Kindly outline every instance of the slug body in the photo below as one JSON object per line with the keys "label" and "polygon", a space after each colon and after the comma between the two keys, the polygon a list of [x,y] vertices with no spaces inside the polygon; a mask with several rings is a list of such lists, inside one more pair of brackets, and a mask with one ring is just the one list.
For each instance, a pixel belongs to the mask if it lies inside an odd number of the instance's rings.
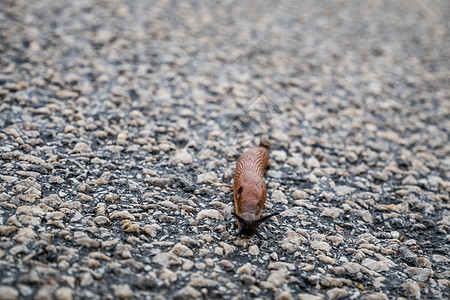
{"label": "slug body", "polygon": [[244,152],[239,158],[236,164],[233,187],[235,206],[235,215],[237,219],[240,230],[238,235],[248,237],[257,234],[257,229],[260,224],[277,213],[272,214],[261,218],[261,214],[267,195],[267,191],[265,183],[263,179],[264,170],[269,166],[269,151],[267,147],[255,147]]}

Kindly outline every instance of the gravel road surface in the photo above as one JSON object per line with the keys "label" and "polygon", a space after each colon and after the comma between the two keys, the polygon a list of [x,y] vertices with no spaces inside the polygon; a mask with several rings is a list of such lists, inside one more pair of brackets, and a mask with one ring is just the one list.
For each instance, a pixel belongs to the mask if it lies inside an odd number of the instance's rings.
{"label": "gravel road surface", "polygon": [[[450,295],[450,143],[450,1],[288,1],[88,1],[0,0],[0,299],[277,299],[281,300],[336,299],[448,299]],[[249,240],[237,238],[231,182],[236,161],[242,151],[257,144],[264,135],[272,141],[271,163],[265,175],[269,198],[262,214],[281,212],[261,227],[261,236]]]}

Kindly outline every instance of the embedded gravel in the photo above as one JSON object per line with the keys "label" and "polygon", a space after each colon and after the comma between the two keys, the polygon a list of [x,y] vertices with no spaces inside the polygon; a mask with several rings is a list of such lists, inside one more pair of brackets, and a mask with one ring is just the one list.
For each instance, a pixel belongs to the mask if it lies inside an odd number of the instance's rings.
{"label": "embedded gravel", "polygon": [[[450,1],[443,1],[238,1],[45,1],[3,0],[0,5],[0,299],[191,299],[450,299],[450,215],[449,211],[450,173]],[[269,198],[262,214],[281,212],[261,227],[261,236],[248,240],[237,238],[233,216],[232,177],[235,163],[241,151],[256,145],[264,135],[272,142],[271,164],[265,175]]]}

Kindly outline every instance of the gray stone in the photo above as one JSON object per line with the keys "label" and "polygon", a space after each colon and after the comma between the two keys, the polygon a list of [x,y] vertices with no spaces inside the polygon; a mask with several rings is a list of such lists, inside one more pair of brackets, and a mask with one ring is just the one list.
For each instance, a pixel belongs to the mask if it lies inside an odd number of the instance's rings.
{"label": "gray stone", "polygon": [[411,280],[407,280],[402,286],[406,296],[417,299],[420,299],[421,295],[421,291],[420,287],[415,281]]}
{"label": "gray stone", "polygon": [[10,286],[0,286],[0,299],[5,300],[11,300],[18,299],[19,295],[19,292],[14,288]]}

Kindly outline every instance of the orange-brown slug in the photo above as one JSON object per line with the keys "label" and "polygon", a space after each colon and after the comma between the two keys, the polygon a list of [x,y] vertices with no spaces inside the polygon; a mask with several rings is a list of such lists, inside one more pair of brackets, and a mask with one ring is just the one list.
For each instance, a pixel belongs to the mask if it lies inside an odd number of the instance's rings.
{"label": "orange-brown slug", "polygon": [[267,191],[265,183],[263,179],[264,170],[269,166],[269,148],[270,144],[262,141],[260,147],[252,148],[246,151],[239,157],[235,168],[233,189],[234,193],[235,211],[235,217],[237,218],[239,230],[238,236],[250,237],[255,234],[260,237],[257,231],[259,225],[271,217],[279,213],[275,213],[262,217],[260,216],[265,203],[267,195]]}

